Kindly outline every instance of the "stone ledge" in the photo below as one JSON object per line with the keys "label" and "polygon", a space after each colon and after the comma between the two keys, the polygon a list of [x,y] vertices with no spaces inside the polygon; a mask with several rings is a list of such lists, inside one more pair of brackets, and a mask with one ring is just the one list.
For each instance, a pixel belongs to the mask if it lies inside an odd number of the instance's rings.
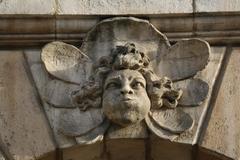
{"label": "stone ledge", "polygon": [[[46,17],[27,17],[23,18],[17,17],[6,17],[1,19],[0,28],[0,46],[11,45],[11,46],[28,45],[39,45],[56,40],[59,40],[71,43],[81,44],[82,40],[90,29],[102,19],[106,18],[106,16],[102,16],[68,16]],[[208,41],[213,44],[240,43],[240,21],[238,21],[240,15],[233,14],[224,16],[223,15],[207,16],[170,16],[166,17],[146,15],[144,19],[148,19],[155,27],[165,34],[172,41],[176,41],[183,38],[202,38]],[[140,18],[143,16],[135,16]]]}

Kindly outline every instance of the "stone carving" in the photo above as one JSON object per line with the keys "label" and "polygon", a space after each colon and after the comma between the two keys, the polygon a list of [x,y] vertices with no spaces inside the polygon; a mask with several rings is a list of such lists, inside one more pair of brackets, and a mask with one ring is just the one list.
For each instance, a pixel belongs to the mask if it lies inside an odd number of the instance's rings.
{"label": "stone carving", "polygon": [[93,143],[97,141],[102,140],[109,127],[115,125],[115,128],[129,128],[134,129],[133,125],[140,125],[137,127],[147,127],[159,137],[172,140],[193,126],[194,120],[191,115],[183,111],[181,107],[186,106],[192,107],[200,105],[207,96],[208,90],[208,84],[202,80],[192,77],[199,71],[203,70],[208,63],[209,53],[209,45],[204,41],[198,39],[186,40],[181,41],[171,46],[166,37],[147,21],[131,18],[115,18],[102,21],[89,32],[80,49],[68,44],[61,42],[53,42],[46,45],[42,51],[41,58],[49,75],[50,79],[40,95],[51,106],[57,109],[69,109],[61,112],[57,125],[55,128],[58,132],[68,137],[73,137],[79,144],[88,143]]}

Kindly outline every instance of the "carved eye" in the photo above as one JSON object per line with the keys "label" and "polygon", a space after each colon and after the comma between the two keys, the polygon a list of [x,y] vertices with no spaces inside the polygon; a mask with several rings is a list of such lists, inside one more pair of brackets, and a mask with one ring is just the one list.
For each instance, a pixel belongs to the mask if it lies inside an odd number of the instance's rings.
{"label": "carved eye", "polygon": [[112,88],[116,88],[120,85],[116,82],[111,82],[107,84],[105,88],[106,89]]}
{"label": "carved eye", "polygon": [[138,82],[138,81],[134,83],[133,84],[132,86],[134,89],[145,88],[144,84],[142,82]]}

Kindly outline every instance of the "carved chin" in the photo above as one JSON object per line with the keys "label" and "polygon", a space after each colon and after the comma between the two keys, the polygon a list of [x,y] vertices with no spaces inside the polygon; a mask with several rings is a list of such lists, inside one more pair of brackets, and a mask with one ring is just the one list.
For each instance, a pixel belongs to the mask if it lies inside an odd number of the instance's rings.
{"label": "carved chin", "polygon": [[103,112],[109,120],[113,121],[112,122],[125,127],[126,126],[139,122],[145,118],[150,109],[150,105],[142,106],[142,105],[135,102],[121,102],[117,104],[111,104],[107,102],[103,101]]}

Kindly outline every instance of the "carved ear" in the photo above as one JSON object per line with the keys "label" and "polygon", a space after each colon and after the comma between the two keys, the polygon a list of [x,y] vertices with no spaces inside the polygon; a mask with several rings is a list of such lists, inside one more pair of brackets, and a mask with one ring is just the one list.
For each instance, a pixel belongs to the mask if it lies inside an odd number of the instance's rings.
{"label": "carved ear", "polygon": [[[179,108],[175,108],[177,109],[165,109],[153,110],[149,115],[150,119],[155,122],[155,124],[164,130],[169,132],[172,133],[178,134],[183,132],[189,129],[193,126],[193,120],[190,115],[184,112]],[[154,129],[153,132],[156,132]]]}
{"label": "carved ear", "polygon": [[162,56],[159,64],[157,64],[157,67],[154,67],[155,71],[158,75],[162,77],[165,76],[169,77],[170,79],[174,81],[183,79],[188,78],[193,76],[199,71],[203,70],[207,64],[208,62],[210,50],[208,43],[202,40],[196,39],[193,39],[189,40],[183,40],[178,42],[169,49],[168,53]]}
{"label": "carved ear", "polygon": [[42,49],[41,58],[44,63],[46,68],[48,72],[49,73],[53,76],[64,81],[75,83],[75,84],[79,84],[85,81],[88,77],[90,73],[91,66],[92,64],[89,58],[85,55],[77,48],[71,45],[61,42],[53,42],[48,44]]}
{"label": "carved ear", "polygon": [[178,102],[179,105],[184,106],[197,106],[201,104],[207,97],[209,89],[209,85],[204,81],[200,79],[189,79],[181,81],[180,81],[173,83],[174,88],[180,88],[183,92],[183,93],[179,101]]}

